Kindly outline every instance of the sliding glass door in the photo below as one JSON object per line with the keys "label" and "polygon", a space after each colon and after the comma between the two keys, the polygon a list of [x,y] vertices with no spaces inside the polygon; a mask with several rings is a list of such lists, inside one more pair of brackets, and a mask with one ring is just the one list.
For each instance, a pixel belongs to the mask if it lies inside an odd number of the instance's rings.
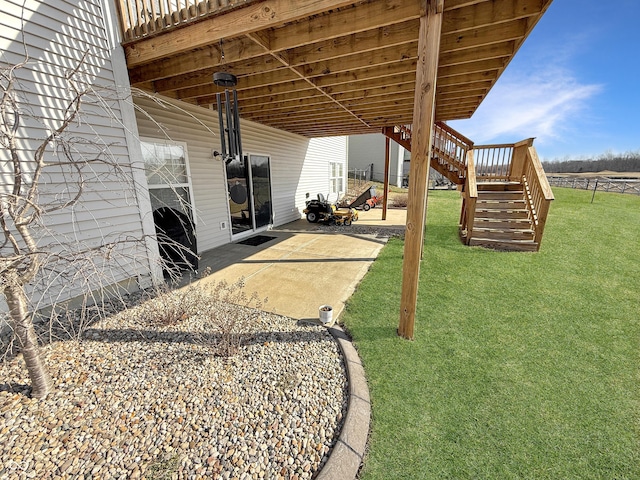
{"label": "sliding glass door", "polygon": [[231,226],[233,235],[238,235],[247,232],[252,232],[265,228],[272,223],[272,205],[270,171],[270,160],[268,156],[254,155],[245,155],[240,159],[233,159],[226,164],[226,172],[229,197],[229,206],[231,218]]}

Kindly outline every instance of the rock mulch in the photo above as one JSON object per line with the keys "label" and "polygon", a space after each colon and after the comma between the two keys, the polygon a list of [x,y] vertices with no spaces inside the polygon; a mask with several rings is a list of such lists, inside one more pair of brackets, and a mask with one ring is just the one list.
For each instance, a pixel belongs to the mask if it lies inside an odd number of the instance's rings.
{"label": "rock mulch", "polygon": [[335,233],[341,233],[347,235],[373,235],[379,238],[403,237],[405,233],[405,226],[393,226],[363,225],[358,225],[357,222],[349,226],[345,226],[330,224],[318,223],[316,230],[325,231]]}
{"label": "rock mulch", "polygon": [[340,431],[348,400],[346,373],[338,345],[324,327],[298,323],[292,319],[264,313],[256,330],[246,334],[239,354],[225,359],[215,355],[209,342],[198,341],[196,320],[187,320],[176,325],[160,327],[121,315],[92,326],[79,341],[56,342],[43,348],[45,359],[56,385],[54,394],[40,401],[27,397],[28,376],[20,356],[0,365],[0,479],[48,478],[121,479],[196,479],[200,478],[245,479],[311,479],[326,461]]}

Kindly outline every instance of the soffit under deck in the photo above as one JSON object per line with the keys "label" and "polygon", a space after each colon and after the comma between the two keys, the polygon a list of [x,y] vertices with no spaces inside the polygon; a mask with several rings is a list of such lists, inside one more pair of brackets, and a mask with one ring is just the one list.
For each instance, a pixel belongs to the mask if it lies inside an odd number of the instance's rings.
{"label": "soffit under deck", "polygon": [[[237,90],[241,117],[280,129],[310,137],[379,132],[382,127],[412,123],[417,57],[418,34],[422,0],[374,0],[355,2],[332,0],[235,0],[223,6],[210,0],[206,5],[210,12],[185,24],[155,32],[148,28],[141,38],[124,41],[131,84],[136,87],[209,108],[215,103],[215,93],[223,90],[212,83],[213,72],[226,71],[238,77]],[[471,117],[550,4],[551,0],[445,0],[436,94],[436,120],[444,121]]]}

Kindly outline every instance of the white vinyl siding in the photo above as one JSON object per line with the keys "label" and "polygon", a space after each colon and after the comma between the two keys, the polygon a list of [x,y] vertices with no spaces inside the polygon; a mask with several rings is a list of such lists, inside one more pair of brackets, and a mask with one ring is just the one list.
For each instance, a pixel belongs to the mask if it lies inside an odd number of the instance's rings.
{"label": "white vinyl siding", "polygon": [[[82,62],[78,78],[95,90],[86,99],[80,115],[70,128],[69,134],[99,144],[110,159],[118,162],[127,177],[128,186],[109,173],[109,167],[95,164],[89,169],[84,193],[79,203],[72,208],[59,211],[46,217],[46,229],[38,234],[40,245],[53,249],[66,250],[69,245],[92,247],[125,238],[143,238],[142,217],[133,184],[126,130],[122,123],[122,101],[127,95],[127,85],[117,86],[114,69],[127,68],[121,64],[114,66],[112,49],[109,44],[105,21],[108,14],[103,8],[102,0],[57,0],[53,2],[42,0],[3,0],[0,13],[0,61],[3,67],[23,61],[27,52],[29,60],[25,67],[17,70],[20,81],[16,86],[23,112],[28,112],[32,118],[23,117],[19,145],[25,155],[34,150],[52,127],[59,123],[61,112],[68,104],[72,94],[65,81],[65,74]],[[120,254],[96,260],[109,282],[114,283],[133,278],[137,280],[150,274],[150,259],[142,244],[134,247],[130,245],[116,248]],[[38,306],[74,297],[97,286],[92,278],[69,282],[73,272],[67,272],[67,277],[58,279],[58,284],[48,285],[51,297],[45,297]],[[41,199],[53,198],[64,192],[65,180],[61,174],[53,172],[42,178]],[[0,153],[3,192],[10,187],[11,177],[7,174],[6,151]],[[94,158],[97,150],[92,146],[76,145],[79,151],[73,157]],[[54,158],[50,147],[47,159]]]}
{"label": "white vinyl siding", "polygon": [[[157,96],[155,99],[142,97],[136,98],[138,129],[142,137],[163,138],[184,142],[187,147],[197,222],[197,241],[199,253],[231,241],[228,200],[223,161],[213,158],[213,150],[220,150],[217,113],[212,110]],[[310,139],[241,119],[243,153],[270,156],[272,201],[274,226],[278,226],[301,218],[307,192],[314,196],[319,192],[327,193],[329,188],[329,160],[346,164],[346,137]],[[223,221],[226,227],[222,228]]]}
{"label": "white vinyl siding", "polygon": [[[325,197],[329,197],[331,192],[331,185],[329,175],[329,163],[343,163],[343,172],[347,171],[347,137],[343,136],[333,137],[314,138],[310,140],[308,150],[306,154],[297,192],[295,197],[304,203],[304,199],[311,199],[316,198],[318,193],[322,193]],[[336,195],[331,195],[330,200],[336,201]]]}

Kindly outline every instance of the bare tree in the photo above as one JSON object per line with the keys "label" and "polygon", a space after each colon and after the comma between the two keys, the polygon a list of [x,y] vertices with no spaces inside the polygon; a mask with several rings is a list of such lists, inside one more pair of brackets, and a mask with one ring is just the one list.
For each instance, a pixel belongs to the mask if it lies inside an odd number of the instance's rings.
{"label": "bare tree", "polygon": [[18,71],[29,65],[27,60],[0,70],[0,143],[2,150],[2,188],[0,192],[0,287],[6,300],[14,336],[14,348],[22,353],[32,385],[32,396],[42,398],[52,390],[52,381],[42,360],[34,327],[34,313],[44,291],[56,283],[63,286],[74,282],[86,290],[91,290],[94,275],[86,271],[90,263],[94,273],[100,270],[103,277],[98,281],[106,284],[111,274],[105,273],[114,263],[118,265],[117,255],[143,255],[145,239],[141,236],[122,234],[97,242],[84,243],[76,238],[67,239],[48,228],[47,220],[64,211],[74,211],[81,201],[83,194],[91,185],[100,184],[109,175],[115,175],[124,190],[133,191],[131,165],[120,165],[107,144],[88,136],[78,136],[72,131],[83,124],[81,110],[86,101],[103,108],[104,102],[81,73],[84,58],[77,66],[65,74],[67,100],[48,121],[46,133],[34,146],[32,138],[27,141],[28,123],[34,121],[34,115],[20,97]]}

